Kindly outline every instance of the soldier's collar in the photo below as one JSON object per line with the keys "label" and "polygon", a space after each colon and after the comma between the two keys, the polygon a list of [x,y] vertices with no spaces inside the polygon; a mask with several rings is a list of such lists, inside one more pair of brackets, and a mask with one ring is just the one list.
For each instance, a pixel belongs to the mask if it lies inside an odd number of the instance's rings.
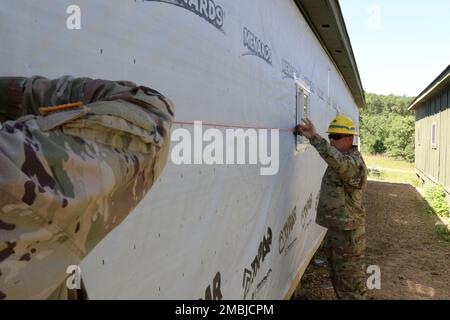
{"label": "soldier's collar", "polygon": [[358,147],[356,146],[351,146],[353,147],[348,150],[343,152],[344,154],[348,154],[353,153],[358,151]]}

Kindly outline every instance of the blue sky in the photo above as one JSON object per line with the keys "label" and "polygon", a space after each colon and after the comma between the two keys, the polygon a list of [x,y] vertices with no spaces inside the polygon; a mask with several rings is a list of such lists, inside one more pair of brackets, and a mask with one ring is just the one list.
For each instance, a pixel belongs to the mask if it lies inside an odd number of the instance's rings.
{"label": "blue sky", "polygon": [[416,96],[444,70],[450,63],[450,0],[431,0],[425,1],[411,0],[339,0],[365,92],[389,95],[388,94]]}

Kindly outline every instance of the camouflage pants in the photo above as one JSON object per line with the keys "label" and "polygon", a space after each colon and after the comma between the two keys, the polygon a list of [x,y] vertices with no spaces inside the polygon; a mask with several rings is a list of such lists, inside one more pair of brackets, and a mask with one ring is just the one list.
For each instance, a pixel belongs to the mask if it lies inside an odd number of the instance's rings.
{"label": "camouflage pants", "polygon": [[346,300],[355,299],[362,300],[366,299],[366,284],[365,261],[365,227],[363,226],[353,230],[328,230],[324,243],[327,254],[328,262],[330,270],[330,274],[333,286],[338,299],[342,299]]}

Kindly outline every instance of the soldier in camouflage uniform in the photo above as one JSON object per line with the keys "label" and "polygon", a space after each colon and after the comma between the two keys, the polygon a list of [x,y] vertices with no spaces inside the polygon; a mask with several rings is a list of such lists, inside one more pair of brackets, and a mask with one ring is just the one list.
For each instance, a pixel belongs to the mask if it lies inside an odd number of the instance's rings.
{"label": "soldier in camouflage uniform", "polygon": [[[52,80],[36,76],[31,78],[0,78],[0,299],[31,299],[68,298],[65,281],[68,276],[65,271],[69,265],[76,265],[112,230],[121,223],[145,195],[160,174],[167,160],[169,145],[169,133],[174,112],[174,107],[171,102],[157,91],[129,82],[116,82],[66,76]],[[51,107],[80,101],[82,106],[70,108],[64,106],[38,111],[42,107]]]}
{"label": "soldier in camouflage uniform", "polygon": [[316,223],[328,229],[324,244],[327,253],[330,270],[330,274],[336,294],[339,299],[366,299],[365,246],[365,215],[362,205],[362,192],[366,185],[367,169],[361,155],[353,143],[353,138],[356,133],[353,123],[350,118],[340,115],[332,121],[328,130],[330,143],[316,133],[313,123],[306,118],[303,124],[298,125],[296,131],[304,135],[316,149],[328,165],[327,169],[323,177],[318,205]]}

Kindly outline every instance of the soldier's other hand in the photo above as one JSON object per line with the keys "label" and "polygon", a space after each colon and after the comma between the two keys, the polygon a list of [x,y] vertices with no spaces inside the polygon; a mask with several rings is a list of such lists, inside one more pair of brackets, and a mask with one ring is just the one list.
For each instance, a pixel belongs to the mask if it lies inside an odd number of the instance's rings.
{"label": "soldier's other hand", "polygon": [[306,118],[301,120],[303,121],[302,122],[296,126],[295,130],[304,136],[309,139],[313,137],[316,133],[316,130],[314,125],[310,119]]}

